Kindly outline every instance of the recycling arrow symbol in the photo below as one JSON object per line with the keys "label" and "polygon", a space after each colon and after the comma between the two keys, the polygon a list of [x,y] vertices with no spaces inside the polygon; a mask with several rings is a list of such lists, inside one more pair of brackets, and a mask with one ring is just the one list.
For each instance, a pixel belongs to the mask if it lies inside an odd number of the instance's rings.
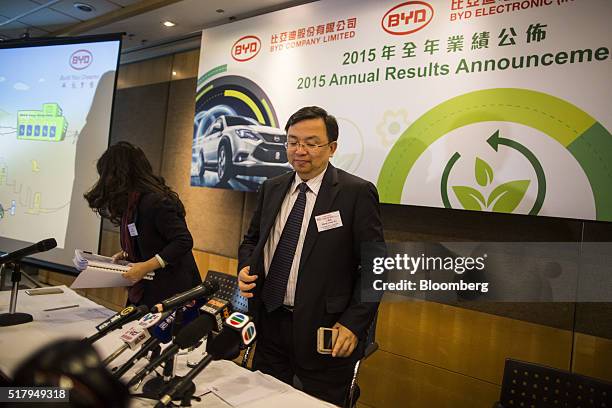
{"label": "recycling arrow symbol", "polygon": [[[546,177],[542,165],[533,153],[527,147],[516,141],[506,138],[500,137],[498,129],[486,140],[494,151],[498,152],[500,145],[516,150],[527,159],[535,171],[537,179],[537,195],[534,203],[528,214],[531,215],[537,215],[541,209],[545,198],[546,190]],[[445,208],[452,208],[448,195],[448,180],[452,169],[461,156],[459,152],[455,152],[446,165],[443,171],[441,179],[441,196]]]}

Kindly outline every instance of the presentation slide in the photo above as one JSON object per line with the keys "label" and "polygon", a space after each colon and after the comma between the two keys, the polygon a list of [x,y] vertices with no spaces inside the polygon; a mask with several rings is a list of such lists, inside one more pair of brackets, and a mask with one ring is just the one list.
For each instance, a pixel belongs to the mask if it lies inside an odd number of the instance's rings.
{"label": "presentation slide", "polygon": [[60,265],[71,266],[75,248],[97,251],[99,246],[101,219],[89,209],[82,195],[97,181],[96,160],[108,147],[111,116],[116,74],[121,43],[118,34],[113,36],[78,38],[39,42],[0,44],[0,174],[0,252],[10,252],[46,238],[56,238],[57,249],[31,257]]}

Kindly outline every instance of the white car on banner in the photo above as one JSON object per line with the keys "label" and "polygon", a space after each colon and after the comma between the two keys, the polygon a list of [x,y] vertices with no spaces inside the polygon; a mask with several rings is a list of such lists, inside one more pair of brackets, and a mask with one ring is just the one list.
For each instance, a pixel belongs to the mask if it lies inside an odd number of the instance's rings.
{"label": "white car on banner", "polygon": [[196,134],[197,175],[203,179],[206,170],[216,172],[220,183],[225,183],[233,177],[238,175],[264,177],[270,177],[292,170],[291,166],[288,164],[285,145],[286,135],[282,129],[262,125],[253,119],[244,116],[228,115],[223,115],[214,120],[208,128],[203,129],[202,122],[197,126]]}

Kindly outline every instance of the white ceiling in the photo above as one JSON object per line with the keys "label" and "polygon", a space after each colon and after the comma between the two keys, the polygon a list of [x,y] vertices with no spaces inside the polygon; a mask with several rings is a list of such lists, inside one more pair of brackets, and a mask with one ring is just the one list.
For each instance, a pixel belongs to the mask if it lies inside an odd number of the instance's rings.
{"label": "white ceiling", "polygon": [[[89,13],[81,11],[72,5],[77,1],[69,0],[0,0],[0,37],[4,39],[12,39],[19,38],[27,29],[32,37],[48,36],[53,32],[62,28],[76,24],[86,20],[93,19],[105,14],[139,2],[139,0],[84,0],[80,2],[93,6],[95,10]],[[2,23],[19,16],[23,16],[7,24]],[[51,4],[45,7],[40,6]]]}
{"label": "white ceiling", "polygon": [[[97,19],[111,12],[119,16],[92,29],[78,29],[75,35],[83,35],[122,32],[126,32],[121,53],[125,54],[165,44],[165,47],[184,38],[197,37],[202,29],[257,15],[309,2],[313,0],[193,0],[169,1],[157,0],[156,4],[170,4],[134,15],[124,17],[120,14],[128,11],[143,5],[150,5],[151,0],[78,0],[94,7],[94,12],[86,13],[74,7],[75,0],[0,0],[0,39],[19,39],[27,29],[31,37],[46,37],[72,30],[85,20],[95,24]],[[161,23],[168,20],[175,22],[177,26],[166,28]],[[216,12],[222,8],[223,13]],[[8,23],[3,23],[10,20],[15,20]]]}
{"label": "white ceiling", "polygon": [[[170,40],[199,32],[204,28],[222,24],[230,22],[229,17],[244,18],[270,11],[306,2],[301,2],[282,0],[182,0],[182,1],[99,28],[88,32],[88,34],[98,34],[112,32],[125,32],[129,34],[124,38],[124,51],[131,50],[161,42]],[[165,21],[171,21],[178,24],[173,27],[164,27],[161,23]],[[219,9],[223,9],[223,14],[215,11]]]}

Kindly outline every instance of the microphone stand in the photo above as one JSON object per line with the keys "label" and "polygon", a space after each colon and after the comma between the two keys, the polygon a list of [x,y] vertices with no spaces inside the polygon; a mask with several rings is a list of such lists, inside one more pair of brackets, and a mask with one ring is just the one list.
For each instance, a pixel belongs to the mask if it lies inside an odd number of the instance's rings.
{"label": "microphone stand", "polygon": [[0,314],[0,326],[12,326],[27,323],[33,321],[33,315],[26,313],[22,313],[16,312],[16,304],[19,287],[19,283],[21,280],[21,266],[20,262],[13,262],[12,267],[13,271],[11,277],[12,284],[9,313],[4,313]]}
{"label": "microphone stand", "polygon": [[192,380],[205,368],[214,360],[213,355],[208,354],[202,358],[198,364],[193,368],[183,377],[176,377],[181,379],[173,384],[171,384],[162,392],[166,393],[155,406],[155,408],[162,408],[167,406],[174,400],[181,400],[181,406],[191,406],[190,402],[195,392],[195,385]]}
{"label": "microphone stand", "polygon": [[23,271],[21,273],[23,278],[28,281],[37,288],[40,288],[45,287],[39,281],[30,276],[27,272]]}
{"label": "microphone stand", "polygon": [[161,393],[166,386],[173,380],[175,364],[176,360],[176,354],[169,357],[164,363],[163,371],[162,376],[157,376],[147,381],[143,386],[143,394],[147,395],[151,395],[157,398],[161,397]]}
{"label": "microphone stand", "polygon": [[[162,395],[161,393],[167,385],[176,380],[173,379],[175,372],[175,366],[177,354],[169,357],[164,363],[163,373],[161,377],[159,376],[155,377],[148,381],[143,386],[143,393],[147,395],[151,395],[158,398]],[[172,328],[173,336],[174,338],[182,327],[184,322],[184,313],[180,307],[176,312],[174,324]]]}
{"label": "microphone stand", "polygon": [[[168,390],[176,388],[178,384],[180,384],[184,377],[174,375],[177,355],[169,357],[165,362],[162,376],[155,377],[146,382],[143,386],[143,394],[153,399],[159,399]],[[190,380],[188,382],[184,383],[174,399],[180,399],[186,404],[182,406],[190,406],[189,402],[195,393],[196,389],[195,383]]]}

